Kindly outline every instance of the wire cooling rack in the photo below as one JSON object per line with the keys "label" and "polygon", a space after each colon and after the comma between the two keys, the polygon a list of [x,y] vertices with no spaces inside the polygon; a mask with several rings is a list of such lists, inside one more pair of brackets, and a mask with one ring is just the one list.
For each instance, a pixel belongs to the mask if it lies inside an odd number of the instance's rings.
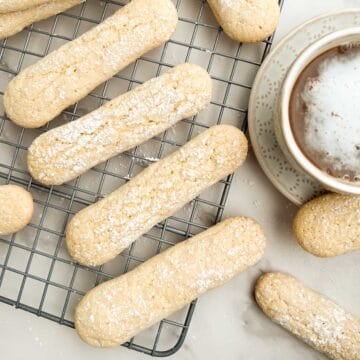
{"label": "wire cooling rack", "polygon": [[[36,211],[31,224],[25,229],[17,234],[0,238],[0,301],[69,327],[73,327],[72,317],[75,307],[83,295],[97,284],[128,271],[147,259],[170,246],[207,228],[221,219],[232,180],[232,175],[215,185],[181,210],[139,239],[127,250],[110,263],[97,268],[87,268],[71,261],[64,246],[64,231],[67,223],[74,213],[101,198],[129,180],[152,162],[161,158],[203,130],[215,124],[231,123],[246,131],[247,125],[247,103],[253,80],[259,66],[269,51],[272,39],[256,44],[240,45],[227,38],[217,24],[205,0],[174,0],[180,19],[177,29],[171,40],[160,48],[148,53],[42,129],[20,129],[5,117],[1,99],[0,104],[0,184],[14,183],[27,188],[33,195],[36,205]],[[26,152],[33,139],[41,133],[87,113],[114,97],[182,62],[196,63],[206,68],[213,78],[214,93],[211,105],[198,116],[183,121],[161,135],[130,151],[114,158],[98,166],[76,180],[66,185],[48,188],[33,181],[27,172],[26,161]],[[89,1],[53,18],[43,21],[0,43],[0,98],[11,78],[24,68],[64,43],[73,39],[103,20],[128,1],[96,0]],[[195,307],[195,301],[188,307],[137,336],[124,346],[155,356],[167,356],[178,350],[185,339]]]}

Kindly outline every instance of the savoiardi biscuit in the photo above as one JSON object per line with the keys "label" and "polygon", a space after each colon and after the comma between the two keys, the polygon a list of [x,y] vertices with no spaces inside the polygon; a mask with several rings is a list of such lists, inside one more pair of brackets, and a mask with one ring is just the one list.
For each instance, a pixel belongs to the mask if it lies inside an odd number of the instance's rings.
{"label": "savoiardi biscuit", "polygon": [[26,27],[38,21],[48,18],[64,11],[85,1],[86,0],[67,0],[61,1],[55,0],[57,1],[49,1],[45,3],[22,10],[12,12],[8,13],[0,13],[0,40],[13,35],[21,31]]}
{"label": "savoiardi biscuit", "polygon": [[85,265],[96,266],[111,260],[124,250],[139,237],[161,221],[173,214],[187,203],[192,200],[204,190],[233,172],[244,162],[247,154],[247,140],[243,133],[232,125],[217,125],[201,133],[176,151],[156,163],[152,164],[135,177],[102,200],[82,210],[73,217],[66,230],[66,242],[69,253],[77,261]]}
{"label": "savoiardi biscuit", "polygon": [[33,215],[34,209],[33,199],[30,193],[21,187],[14,185],[0,185],[0,235],[6,235],[15,233],[21,230],[30,222]]}
{"label": "savoiardi biscuit", "polygon": [[281,273],[265,273],[257,282],[255,289],[255,295],[257,303],[268,317],[305,342],[315,349],[327,355],[330,359],[337,360],[360,360],[360,319],[348,312],[338,305],[324,296],[310,289],[296,279],[288,275]]}
{"label": "savoiardi biscuit", "polygon": [[77,307],[75,313],[75,328],[82,339],[90,345],[98,347],[112,347],[124,343],[143,330],[182,308],[205,292],[221,285],[259,261],[264,253],[265,243],[265,236],[260,226],[253,220],[242,217],[235,217],[223,221],[203,232],[170,248],[140,265],[133,270],[119,277],[101,284],[86,294]]}
{"label": "savoiardi biscuit", "polygon": [[146,52],[162,44],[169,39],[177,24],[177,12],[171,0],[133,0],[113,15],[100,24],[76,39],[67,43],[24,70],[9,83],[4,95],[4,105],[7,116],[17,124],[26,128],[37,128],[46,124],[68,107],[83,98],[99,85],[110,78]]}
{"label": "savoiardi biscuit", "polygon": [[71,180],[82,174],[92,167],[116,155],[142,143],[170,127],[180,120],[195,115],[205,107],[211,100],[212,88],[211,78],[206,71],[197,65],[189,64],[181,64],[169,70],[159,77],[152,79],[107,103],[98,109],[79,119],[48,131],[35,139],[28,151],[28,168],[32,176],[41,183],[48,185],[58,185]]}
{"label": "savoiardi biscuit", "polygon": [[280,11],[278,3],[278,0],[248,0],[244,1],[240,0],[208,0],[208,3],[221,27],[228,36],[234,40],[241,42],[256,42],[264,40],[274,32],[279,21]]}
{"label": "savoiardi biscuit", "polygon": [[293,223],[293,228],[295,236],[300,245],[307,251],[319,257],[329,257],[343,254],[350,251],[360,249],[360,196],[352,195],[326,194],[310,201],[301,207],[295,217]]}
{"label": "savoiardi biscuit", "polygon": [[[0,0],[0,13],[16,12],[19,11],[28,9],[51,1],[52,0]],[[62,1],[57,1],[60,2]]]}

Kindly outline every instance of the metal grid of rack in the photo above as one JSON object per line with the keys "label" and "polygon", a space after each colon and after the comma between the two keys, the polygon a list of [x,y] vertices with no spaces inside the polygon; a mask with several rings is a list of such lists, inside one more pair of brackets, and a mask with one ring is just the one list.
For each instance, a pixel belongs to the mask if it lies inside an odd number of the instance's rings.
{"label": "metal grid of rack", "polygon": [[[179,25],[174,35],[164,46],[146,54],[42,129],[19,129],[5,117],[0,99],[0,184],[13,183],[27,188],[33,195],[36,205],[36,212],[31,224],[18,234],[0,237],[0,301],[69,327],[73,327],[72,316],[76,304],[87,291],[101,282],[128,271],[155,254],[207,228],[221,219],[232,180],[230,176],[212,187],[180,211],[155,227],[109,264],[95,268],[88,268],[75,263],[69,257],[64,246],[64,231],[67,223],[74,213],[101,198],[129,180],[152,162],[161,158],[206,128],[218,123],[231,123],[245,131],[247,127],[247,104],[252,83],[258,68],[270,49],[272,38],[258,44],[247,45],[237,44],[226,37],[215,21],[205,0],[173,0],[179,12]],[[183,62],[196,63],[206,68],[211,75],[214,83],[214,95],[210,106],[198,116],[183,121],[159,136],[98,166],[76,180],[62,186],[46,187],[33,181],[27,172],[26,163],[26,151],[34,138],[48,129],[73,120],[98,107],[108,100],[161,73],[170,67]],[[11,38],[0,42],[0,98],[8,82],[22,69],[45,55],[62,44],[73,39],[101,21],[128,1],[109,1],[89,0],[87,2],[53,18],[37,23]],[[154,326],[124,345],[130,348],[155,356],[167,356],[178,350],[185,339],[195,307],[195,300],[187,308]]]}

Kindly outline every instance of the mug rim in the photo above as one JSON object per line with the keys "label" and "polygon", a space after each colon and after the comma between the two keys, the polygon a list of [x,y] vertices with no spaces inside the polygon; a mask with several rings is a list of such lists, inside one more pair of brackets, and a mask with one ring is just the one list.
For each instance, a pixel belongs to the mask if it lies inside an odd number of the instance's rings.
{"label": "mug rim", "polygon": [[302,151],[297,143],[290,124],[289,107],[291,97],[294,85],[304,69],[316,58],[328,50],[341,45],[342,42],[349,42],[351,39],[345,39],[353,36],[357,36],[360,43],[360,27],[352,27],[346,29],[337,31],[329,34],[321,38],[310,45],[300,54],[291,66],[287,73],[282,85],[281,89],[279,109],[280,111],[280,126],[286,148],[291,156],[300,167],[304,171],[312,177],[320,182],[325,188],[342,193],[360,195],[360,182],[352,183],[333,176],[320,169],[314,164],[310,160]]}

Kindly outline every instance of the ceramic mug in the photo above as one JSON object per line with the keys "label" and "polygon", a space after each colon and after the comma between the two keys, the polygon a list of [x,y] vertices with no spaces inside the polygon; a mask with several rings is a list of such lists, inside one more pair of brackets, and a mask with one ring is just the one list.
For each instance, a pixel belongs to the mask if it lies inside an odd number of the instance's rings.
{"label": "ceramic mug", "polygon": [[275,112],[275,131],[278,142],[282,150],[287,158],[294,167],[305,172],[324,186],[328,190],[340,193],[349,194],[356,194],[360,195],[360,182],[351,182],[341,178],[337,178],[320,169],[309,160],[302,151],[296,141],[291,126],[289,112],[289,106],[293,88],[298,78],[303,71],[312,61],[325,52],[336,47],[344,45],[360,45],[360,27],[355,27],[331,33],[319,39],[304,50],[297,58],[289,69],[282,84]]}

